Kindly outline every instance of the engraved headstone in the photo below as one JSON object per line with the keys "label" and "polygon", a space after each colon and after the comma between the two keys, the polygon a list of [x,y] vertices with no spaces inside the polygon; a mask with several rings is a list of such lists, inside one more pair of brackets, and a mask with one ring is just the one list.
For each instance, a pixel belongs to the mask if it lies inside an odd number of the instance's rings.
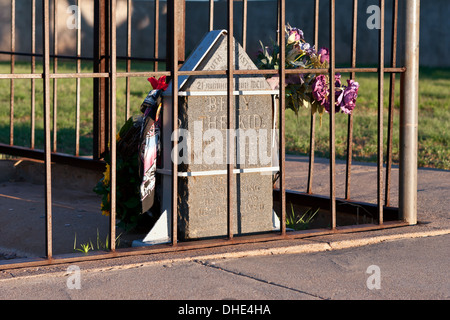
{"label": "engraved headstone", "polygon": [[[235,130],[227,131],[227,76],[210,75],[206,76],[179,76],[179,139],[178,215],[178,236],[179,240],[225,236],[227,232],[227,162],[232,163],[235,168],[232,181],[234,191],[232,204],[234,229],[233,233],[238,235],[270,231],[274,230],[274,217],[272,191],[272,172],[277,171],[272,162],[272,154],[274,139],[274,94],[264,77],[257,75],[235,75],[234,80],[234,112],[233,120]],[[226,31],[210,31],[197,48],[186,61],[180,70],[227,70],[227,36]],[[162,201],[163,215],[171,220],[171,180],[172,152],[172,103],[171,98],[172,88],[170,83],[164,95],[162,144],[163,152],[163,167],[157,171],[162,174]],[[251,70],[257,68],[239,44],[235,42],[234,66],[236,70]],[[227,132],[231,136],[230,142],[234,153],[227,156]]]}

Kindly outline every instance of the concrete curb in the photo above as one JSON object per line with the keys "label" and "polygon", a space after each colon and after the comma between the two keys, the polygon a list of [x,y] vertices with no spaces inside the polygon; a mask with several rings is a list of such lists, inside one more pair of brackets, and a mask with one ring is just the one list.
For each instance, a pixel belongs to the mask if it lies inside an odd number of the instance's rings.
{"label": "concrete curb", "polygon": [[198,256],[194,258],[188,258],[182,260],[203,260],[226,259],[232,259],[246,257],[269,255],[292,254],[310,253],[335,250],[340,250],[355,247],[359,247],[389,241],[437,236],[450,234],[450,229],[443,229],[445,230],[440,230],[424,232],[419,232],[375,237],[351,240],[346,240],[304,244],[291,246],[244,251],[238,252],[214,254],[208,255]]}
{"label": "concrete curb", "polygon": [[[126,263],[118,265],[112,265],[105,267],[91,267],[84,265],[80,268],[82,273],[102,272],[131,269],[159,265],[170,265],[175,263],[202,262],[211,260],[234,259],[272,255],[295,254],[314,253],[319,252],[339,250],[376,244],[388,241],[396,241],[400,240],[440,236],[450,234],[450,229],[435,230],[420,232],[412,232],[401,234],[388,235],[369,237],[350,240],[324,241],[313,243],[302,244],[251,250],[242,250],[235,252],[216,253],[200,255],[192,255],[188,257],[178,258],[164,258],[151,261],[146,261],[135,263]],[[45,273],[45,267],[39,269],[39,273],[27,274],[12,274],[13,270],[9,271],[11,276],[3,279],[0,276],[0,281],[7,281],[17,279],[32,279],[42,277],[63,277],[69,275],[68,270]]]}

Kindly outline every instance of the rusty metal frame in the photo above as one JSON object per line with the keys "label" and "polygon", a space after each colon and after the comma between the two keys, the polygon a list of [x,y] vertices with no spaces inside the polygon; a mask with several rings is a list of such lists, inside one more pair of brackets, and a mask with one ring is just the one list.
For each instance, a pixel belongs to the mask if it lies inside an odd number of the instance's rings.
{"label": "rusty metal frame", "polygon": [[[227,57],[228,69],[221,71],[178,71],[179,64],[184,58],[184,28],[183,24],[184,0],[170,2],[168,18],[170,50],[166,59],[169,68],[165,71],[159,71],[157,62],[165,60],[159,58],[158,50],[159,28],[159,0],[155,0],[155,49],[153,58],[143,59],[155,62],[153,72],[130,72],[130,62],[134,59],[131,55],[131,0],[127,0],[127,57],[118,57],[116,51],[116,1],[95,0],[94,12],[97,18],[95,25],[95,50],[93,58],[81,56],[81,44],[77,35],[77,56],[77,72],[73,74],[57,73],[57,59],[65,56],[58,55],[56,27],[54,34],[54,54],[50,55],[50,0],[43,0],[43,55],[35,54],[35,17],[32,18],[32,50],[31,54],[15,52],[15,0],[11,0],[11,14],[13,18],[11,26],[11,53],[11,74],[0,74],[0,79],[10,79],[11,85],[10,113],[11,121],[10,145],[0,144],[0,152],[44,160],[46,170],[45,189],[46,233],[46,258],[17,259],[0,264],[0,270],[121,257],[126,256],[179,251],[264,241],[307,238],[313,236],[385,229],[414,224],[414,203],[410,204],[413,208],[404,208],[407,200],[415,196],[411,188],[401,191],[400,208],[389,208],[390,173],[392,161],[392,116],[395,73],[401,74],[403,102],[412,104],[413,114],[409,115],[403,105],[404,121],[414,121],[414,105],[417,93],[413,96],[405,94],[417,89],[416,70],[408,71],[406,67],[397,67],[396,55],[398,18],[398,0],[394,0],[391,67],[384,67],[384,18],[385,0],[380,0],[381,22],[379,49],[379,64],[377,68],[358,68],[356,64],[358,0],[353,0],[351,68],[337,68],[335,64],[335,12],[336,0],[330,0],[330,69],[315,69],[313,73],[329,75],[332,80],[337,72],[349,72],[354,80],[357,73],[377,73],[379,81],[378,116],[377,204],[352,202],[350,197],[352,138],[353,119],[349,115],[347,141],[348,149],[346,170],[347,174],[345,199],[336,199],[335,186],[335,114],[331,111],[329,124],[330,136],[330,192],[328,197],[314,195],[312,189],[314,161],[314,132],[315,118],[311,115],[310,147],[307,191],[303,193],[286,190],[285,167],[285,75],[290,74],[310,73],[312,70],[285,70],[285,40],[284,33],[286,5],[285,0],[278,0],[277,27],[277,38],[280,45],[281,67],[277,70],[234,70],[233,59],[233,20],[234,0],[228,0],[228,52]],[[233,178],[231,165],[227,167],[228,225],[227,237],[219,239],[179,242],[177,238],[177,219],[178,165],[174,160],[172,168],[172,214],[171,243],[146,247],[119,249],[115,247],[115,191],[111,195],[110,234],[110,252],[96,252],[90,255],[64,254],[53,257],[52,242],[52,218],[51,165],[52,161],[100,169],[104,167],[101,157],[102,152],[106,151],[107,142],[116,134],[116,102],[117,78],[125,77],[127,81],[127,97],[126,114],[129,114],[129,77],[166,76],[172,78],[173,129],[176,133],[178,126],[178,75],[223,75],[227,77],[228,89],[227,119],[229,129],[233,128],[233,79],[235,75],[280,75],[279,104],[279,154],[280,168],[279,189],[274,190],[274,200],[278,201],[281,224],[280,231],[256,235],[233,236],[233,217],[232,212]],[[95,98],[94,127],[97,135],[94,141],[94,160],[74,156],[56,153],[56,139],[52,149],[50,116],[51,110],[50,79],[53,79],[54,140],[56,135],[57,79],[74,77],[77,82],[77,110],[79,103],[79,79],[90,78],[94,81]],[[14,108],[14,79],[43,79],[45,149],[34,151],[34,135],[30,141],[31,148],[14,146],[13,132]],[[310,205],[327,203],[331,214],[330,228],[286,232],[286,201],[299,204]],[[383,163],[383,79],[385,73],[391,74],[390,87],[386,187],[384,204],[382,175]],[[351,212],[356,206],[362,206],[378,217],[378,223],[368,225],[336,226],[336,210]],[[26,55],[32,57],[32,69],[30,74],[14,74],[15,55]],[[417,30],[417,12],[421,0],[408,0],[407,32]],[[416,32],[407,41],[406,55],[410,55],[409,66],[414,70],[419,58],[411,50],[419,42]],[[401,158],[408,163],[402,173],[404,183],[417,179],[417,171],[415,176],[406,150]],[[317,48],[319,43],[319,0],[314,0],[314,41]],[[116,147],[111,143],[111,190],[116,189]],[[247,1],[243,0],[242,36],[245,48],[247,29]],[[83,59],[94,60],[94,73],[81,73],[80,64]],[[42,74],[36,74],[34,60],[38,56],[43,56],[44,68]],[[124,59],[128,62],[126,72],[117,72],[117,59]],[[209,1],[210,17],[209,30],[214,28],[214,1]],[[414,125],[404,129],[404,139],[414,138]],[[330,85],[331,105],[335,104],[334,86]],[[49,72],[51,57],[54,63],[53,73]],[[178,139],[173,140],[173,151],[177,150]],[[52,14],[56,23],[56,5]]]}
{"label": "rusty metal frame", "polygon": [[234,97],[233,93],[234,89],[234,28],[233,24],[234,22],[234,1],[228,1],[228,9],[227,13],[228,23],[227,46],[227,231],[228,241],[233,239],[234,222],[233,217],[234,182],[233,176],[234,162],[230,158],[234,153],[232,146],[230,132],[235,127],[234,120]]}

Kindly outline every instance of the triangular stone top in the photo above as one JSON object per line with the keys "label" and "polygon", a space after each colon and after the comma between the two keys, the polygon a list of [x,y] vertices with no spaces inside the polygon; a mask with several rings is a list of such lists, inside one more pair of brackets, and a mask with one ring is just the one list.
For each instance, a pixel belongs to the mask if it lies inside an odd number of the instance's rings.
{"label": "triangular stone top", "polygon": [[[227,51],[228,43],[226,30],[213,30],[206,34],[200,43],[188,58],[179,71],[221,70],[227,70]],[[207,76],[179,76],[179,91],[191,92],[196,91],[206,92],[211,91],[227,91],[227,76],[209,75]],[[271,89],[264,76],[256,75],[235,75],[235,91],[250,91],[271,90]],[[234,65],[235,70],[257,70],[256,66],[238,42],[234,41],[235,44]],[[171,83],[165,93],[170,96],[172,90]]]}

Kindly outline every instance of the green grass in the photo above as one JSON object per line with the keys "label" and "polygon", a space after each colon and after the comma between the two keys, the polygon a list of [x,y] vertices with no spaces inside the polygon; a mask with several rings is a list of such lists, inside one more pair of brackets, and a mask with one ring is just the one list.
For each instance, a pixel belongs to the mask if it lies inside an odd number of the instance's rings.
{"label": "green grass", "polygon": [[[419,166],[446,169],[450,169],[450,93],[450,68],[421,68],[420,78],[419,113]],[[357,74],[357,80],[360,84],[359,96],[354,115],[353,129],[354,133],[353,158],[358,161],[376,162],[377,152],[377,74]],[[75,149],[76,79],[58,79],[57,138],[58,152],[73,154]],[[31,80],[15,80],[14,111],[14,144],[27,147],[30,145],[31,94],[30,96]],[[308,109],[302,109],[297,117],[289,109],[286,114],[286,141],[287,153],[308,155],[309,147],[310,114]],[[90,155],[93,136],[92,117],[93,111],[93,79],[81,79],[80,155]],[[0,80],[0,143],[9,143],[9,120],[10,80]],[[131,114],[139,114],[139,107],[151,87],[145,77],[131,78],[131,89],[130,98]],[[321,126],[318,116],[316,131],[316,157],[328,157],[329,132],[329,115],[324,113]],[[346,158],[347,116],[343,114],[336,114],[336,157],[342,159]],[[44,135],[43,130],[42,80],[36,80],[36,148],[43,148]],[[397,76],[394,115],[393,148],[393,161],[398,163],[399,135],[399,76]],[[119,129],[125,121],[125,78],[117,78],[117,124]],[[384,84],[385,89],[384,128],[383,135],[386,143],[387,129],[389,79],[387,75]],[[132,71],[153,71],[151,63],[132,62]],[[59,62],[58,73],[75,72],[75,64]],[[15,73],[30,73],[30,64],[25,62],[17,62]],[[10,69],[8,61],[0,64],[0,73],[9,73]],[[82,72],[92,72],[92,67],[89,62],[83,62]],[[118,71],[125,71],[125,64],[118,64]],[[38,64],[36,72],[42,72],[42,66]],[[348,78],[348,74],[342,74],[343,79]]]}
{"label": "green grass", "polygon": [[[420,74],[419,99],[419,149],[418,162],[420,167],[429,167],[443,169],[450,169],[450,95],[449,91],[450,85],[450,69],[421,68]],[[353,114],[353,160],[373,162],[377,160],[377,141],[378,97],[377,74],[357,74],[357,80],[360,84],[359,95],[356,107]],[[288,153],[295,154],[307,155],[309,151],[310,111],[306,109],[300,111],[298,118],[290,109],[286,114],[286,145]],[[323,157],[329,157],[329,114],[324,114],[322,118],[322,125],[318,116],[316,122],[316,156]],[[346,158],[348,116],[340,113],[336,115],[336,157],[342,159]],[[400,104],[399,93],[400,83],[398,75],[395,84],[396,91],[394,109],[393,152],[393,162],[398,164],[399,136],[399,108]],[[383,134],[385,147],[384,153],[386,156],[388,117],[389,79],[387,75],[384,84],[384,130]],[[346,79],[348,75],[343,73],[342,77]]]}

